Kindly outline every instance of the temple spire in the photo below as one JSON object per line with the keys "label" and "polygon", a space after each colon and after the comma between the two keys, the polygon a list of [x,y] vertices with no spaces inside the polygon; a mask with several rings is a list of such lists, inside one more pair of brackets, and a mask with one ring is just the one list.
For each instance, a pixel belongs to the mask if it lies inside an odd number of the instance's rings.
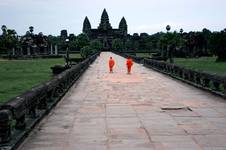
{"label": "temple spire", "polygon": [[104,9],[101,17],[101,23],[99,25],[98,29],[106,30],[111,29],[112,29],[111,24],[110,24],[108,15],[106,9]]}
{"label": "temple spire", "polygon": [[83,24],[83,33],[89,34],[91,30],[91,25],[89,20],[87,16],[86,16],[84,21]]}
{"label": "temple spire", "polygon": [[127,35],[127,24],[125,18],[123,17],[120,22],[119,25],[119,29],[123,34]]}

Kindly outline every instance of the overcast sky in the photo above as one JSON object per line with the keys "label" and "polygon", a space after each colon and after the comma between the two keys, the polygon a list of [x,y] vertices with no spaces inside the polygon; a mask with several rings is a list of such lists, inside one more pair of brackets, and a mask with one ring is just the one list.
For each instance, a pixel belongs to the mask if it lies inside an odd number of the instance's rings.
{"label": "overcast sky", "polygon": [[171,29],[179,31],[181,27],[186,31],[196,31],[201,30],[205,27],[213,31],[219,31],[226,28],[226,0],[0,0],[0,25],[5,24],[8,28],[15,29],[19,35],[25,34],[29,26],[34,26],[35,33],[42,32],[45,34],[59,35],[61,29],[67,29],[69,34],[70,33],[78,34],[82,32],[82,26],[85,16],[88,16],[91,23],[92,28],[96,28],[99,24],[102,12],[105,7],[107,10],[112,28],[118,28],[119,22],[123,16],[125,17],[128,25],[128,32],[132,34],[136,32],[138,33],[145,32],[151,34],[161,31],[165,31],[165,27],[168,23],[173,28]]}

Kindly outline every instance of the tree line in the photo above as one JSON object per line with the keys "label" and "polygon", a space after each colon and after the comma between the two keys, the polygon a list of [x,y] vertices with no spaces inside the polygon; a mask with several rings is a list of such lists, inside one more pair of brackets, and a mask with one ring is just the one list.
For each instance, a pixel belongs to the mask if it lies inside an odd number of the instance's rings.
{"label": "tree line", "polygon": [[[17,32],[13,29],[9,29],[4,25],[2,25],[1,30],[2,28],[2,33],[0,36],[0,54],[15,55],[32,55],[46,54],[48,55],[53,53],[49,50],[55,48],[54,45],[57,45],[57,49],[65,54],[66,50],[80,52],[83,58],[84,57],[88,57],[88,56],[93,54],[97,50],[99,50],[102,46],[100,41],[98,40],[89,40],[88,36],[84,34],[80,34],[76,37],[73,33],[68,35],[67,30],[62,30],[60,35],[58,36],[49,35],[45,35],[41,32],[37,34],[34,33],[34,27],[30,26],[28,31],[27,31],[25,35],[21,36],[17,35]],[[28,47],[29,49],[29,54],[28,53]]]}
{"label": "tree line", "polygon": [[[150,35],[146,33],[135,33],[132,35],[127,34],[127,39],[113,39],[111,44],[112,50],[123,52],[132,51],[136,52],[143,51],[153,52],[157,53],[162,56],[167,55],[169,49],[173,47],[173,53],[174,57],[195,57],[210,56],[217,55],[217,61],[226,61],[226,29],[219,31],[215,31],[213,32],[205,28],[201,31],[197,31],[185,32],[181,28],[179,32],[178,31],[170,32],[170,28],[169,24],[166,28],[167,32],[160,32]],[[60,51],[66,51],[68,47],[69,51],[80,51],[83,57],[87,57],[89,55],[102,48],[102,44],[100,40],[96,39],[93,40],[89,39],[87,35],[82,33],[78,35],[70,34],[68,36],[67,30],[61,30],[60,36],[47,35],[49,36],[44,35],[41,33],[37,34],[33,34],[33,29],[32,25],[24,36],[18,36],[14,29],[8,29],[4,24],[2,27],[2,35],[0,35],[0,53],[5,53],[10,54],[12,51],[12,49],[24,47],[29,46],[37,47],[41,50],[42,48],[46,48],[50,49],[53,45],[57,45]],[[29,36],[33,38],[29,39]],[[68,42],[65,40],[68,39]]]}
{"label": "tree line", "polygon": [[168,32],[160,32],[150,35],[146,33],[140,33],[140,36],[137,32],[132,35],[128,35],[128,39],[125,41],[118,39],[113,40],[113,49],[118,50],[116,49],[127,51],[139,51],[156,52],[163,56],[167,54],[167,52],[173,45],[173,53],[174,57],[195,57],[210,56],[217,55],[217,61],[226,61],[226,29],[219,31],[212,32],[205,28],[201,31],[193,32],[194,31],[189,32],[185,32],[181,28],[179,32],[175,31],[171,33],[169,24],[166,28]]}

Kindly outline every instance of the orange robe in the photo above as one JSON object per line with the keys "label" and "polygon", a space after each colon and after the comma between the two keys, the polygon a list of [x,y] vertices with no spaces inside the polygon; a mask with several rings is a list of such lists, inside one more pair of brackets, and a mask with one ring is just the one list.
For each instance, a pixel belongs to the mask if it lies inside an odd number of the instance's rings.
{"label": "orange robe", "polygon": [[133,63],[132,59],[127,59],[126,63],[127,67],[128,74],[129,72],[130,74],[131,70]]}
{"label": "orange robe", "polygon": [[115,61],[112,59],[110,59],[109,62],[109,68],[110,72],[113,72],[113,68],[115,64]]}

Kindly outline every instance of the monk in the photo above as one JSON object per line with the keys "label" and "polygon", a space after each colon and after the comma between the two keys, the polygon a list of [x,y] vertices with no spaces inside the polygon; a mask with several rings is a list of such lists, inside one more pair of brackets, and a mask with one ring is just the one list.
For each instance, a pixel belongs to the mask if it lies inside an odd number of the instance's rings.
{"label": "monk", "polygon": [[109,63],[109,67],[110,73],[113,73],[113,68],[115,64],[115,62],[113,58],[111,57],[110,56]]}
{"label": "monk", "polygon": [[133,63],[132,59],[129,57],[128,57],[126,62],[127,68],[127,73],[130,74],[131,72],[131,70]]}

